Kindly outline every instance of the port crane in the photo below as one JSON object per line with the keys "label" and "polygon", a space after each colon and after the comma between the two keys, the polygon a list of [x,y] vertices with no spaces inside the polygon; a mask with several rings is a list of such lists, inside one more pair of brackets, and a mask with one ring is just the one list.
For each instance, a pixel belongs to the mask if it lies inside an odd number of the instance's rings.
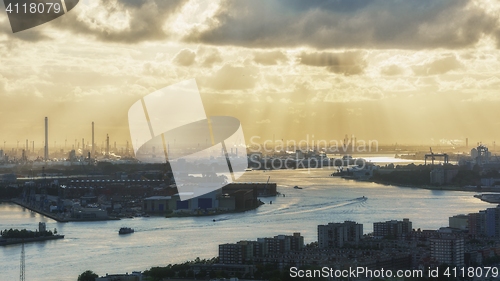
{"label": "port crane", "polygon": [[427,165],[427,159],[430,158],[431,160],[431,165],[434,165],[434,161],[436,158],[437,157],[443,157],[444,163],[444,164],[448,164],[449,162],[449,158],[448,154],[445,153],[437,154],[432,151],[432,147],[430,147],[430,152],[429,154],[425,154],[425,165]]}

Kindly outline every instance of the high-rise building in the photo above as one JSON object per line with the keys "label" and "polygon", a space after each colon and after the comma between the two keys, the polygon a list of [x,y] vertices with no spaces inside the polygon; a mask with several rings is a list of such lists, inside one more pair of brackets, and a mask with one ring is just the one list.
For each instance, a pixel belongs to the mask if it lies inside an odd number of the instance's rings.
{"label": "high-rise building", "polygon": [[490,208],[486,209],[485,219],[486,223],[485,227],[486,229],[486,236],[489,237],[500,238],[500,205],[499,205],[495,208]]}
{"label": "high-rise building", "polygon": [[260,238],[256,241],[240,241],[236,243],[231,243],[219,245],[219,261],[223,264],[243,264],[256,258],[264,257],[269,254],[281,254],[293,251],[298,251],[304,248],[304,238],[299,233],[295,233],[292,235],[279,235],[272,238]]}
{"label": "high-rise building", "polygon": [[470,216],[466,215],[461,214],[463,215],[458,215],[451,217],[449,217],[449,227],[452,228],[463,230],[467,230],[468,228],[468,221],[469,217]]}
{"label": "high-rise building", "polygon": [[339,248],[343,247],[345,243],[350,242],[355,243],[359,242],[362,238],[363,234],[363,225],[352,221],[346,221],[343,223],[330,223],[327,225],[318,225],[318,243],[320,248]]}
{"label": "high-rise building", "polygon": [[219,262],[222,264],[242,264],[246,263],[247,259],[247,245],[242,244],[238,243],[229,243],[225,244],[219,245]]}
{"label": "high-rise building", "polygon": [[486,211],[482,210],[484,211],[480,211],[477,213],[470,213],[468,216],[468,227],[469,235],[470,235],[477,238],[486,236]]}
{"label": "high-rise building", "polygon": [[401,238],[412,231],[412,222],[406,218],[401,221],[394,220],[383,222],[375,222],[373,225],[374,234],[373,232],[374,237],[382,238],[386,237],[397,238]]}
{"label": "high-rise building", "polygon": [[431,257],[437,261],[442,264],[446,264],[450,266],[455,266],[459,267],[464,266],[464,239],[460,237],[448,236],[441,236],[443,237],[429,239],[431,248]]}
{"label": "high-rise building", "polygon": [[272,238],[259,238],[257,242],[263,243],[265,248],[267,249],[268,253],[276,254],[283,253],[291,251],[296,251],[301,250],[304,246],[304,240],[300,233],[294,233],[292,236],[288,235],[279,235]]}

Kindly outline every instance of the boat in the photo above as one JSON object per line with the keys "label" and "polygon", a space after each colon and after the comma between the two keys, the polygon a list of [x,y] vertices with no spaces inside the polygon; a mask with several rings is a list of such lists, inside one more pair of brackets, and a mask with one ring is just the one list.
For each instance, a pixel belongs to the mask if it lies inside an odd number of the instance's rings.
{"label": "boat", "polygon": [[120,227],[119,234],[125,234],[134,233],[134,229],[127,227],[122,227],[121,229]]}
{"label": "boat", "polygon": [[298,186],[294,186],[294,189],[303,189],[303,188]]}

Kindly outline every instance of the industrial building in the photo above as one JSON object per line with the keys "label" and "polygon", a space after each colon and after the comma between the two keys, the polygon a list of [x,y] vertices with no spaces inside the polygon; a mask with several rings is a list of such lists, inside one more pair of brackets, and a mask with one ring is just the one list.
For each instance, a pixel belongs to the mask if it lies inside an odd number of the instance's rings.
{"label": "industrial building", "polygon": [[107,211],[99,208],[75,208],[72,210],[71,217],[72,219],[85,221],[88,220],[105,220],[109,219]]}
{"label": "industrial building", "polygon": [[14,174],[0,174],[0,183],[7,184],[15,183],[17,180],[17,176]]}
{"label": "industrial building", "polygon": [[143,206],[143,212],[153,214],[159,214],[167,212],[183,212],[206,211],[216,210],[225,211],[240,211],[252,209],[257,207],[261,204],[257,197],[264,192],[276,194],[276,183],[234,183],[226,185],[222,188],[189,200],[181,201],[178,193],[170,196],[153,196],[144,199]]}

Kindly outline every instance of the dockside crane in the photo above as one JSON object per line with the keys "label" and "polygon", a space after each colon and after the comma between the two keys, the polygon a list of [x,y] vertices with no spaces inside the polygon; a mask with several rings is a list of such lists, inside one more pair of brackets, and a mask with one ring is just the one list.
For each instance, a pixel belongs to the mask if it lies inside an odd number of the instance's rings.
{"label": "dockside crane", "polygon": [[434,165],[434,161],[436,158],[437,157],[443,157],[444,161],[444,164],[448,164],[449,162],[449,158],[448,154],[444,153],[436,154],[432,151],[432,147],[430,147],[430,152],[429,154],[425,154],[425,165],[427,165],[427,159],[430,158],[431,160],[431,164]]}

